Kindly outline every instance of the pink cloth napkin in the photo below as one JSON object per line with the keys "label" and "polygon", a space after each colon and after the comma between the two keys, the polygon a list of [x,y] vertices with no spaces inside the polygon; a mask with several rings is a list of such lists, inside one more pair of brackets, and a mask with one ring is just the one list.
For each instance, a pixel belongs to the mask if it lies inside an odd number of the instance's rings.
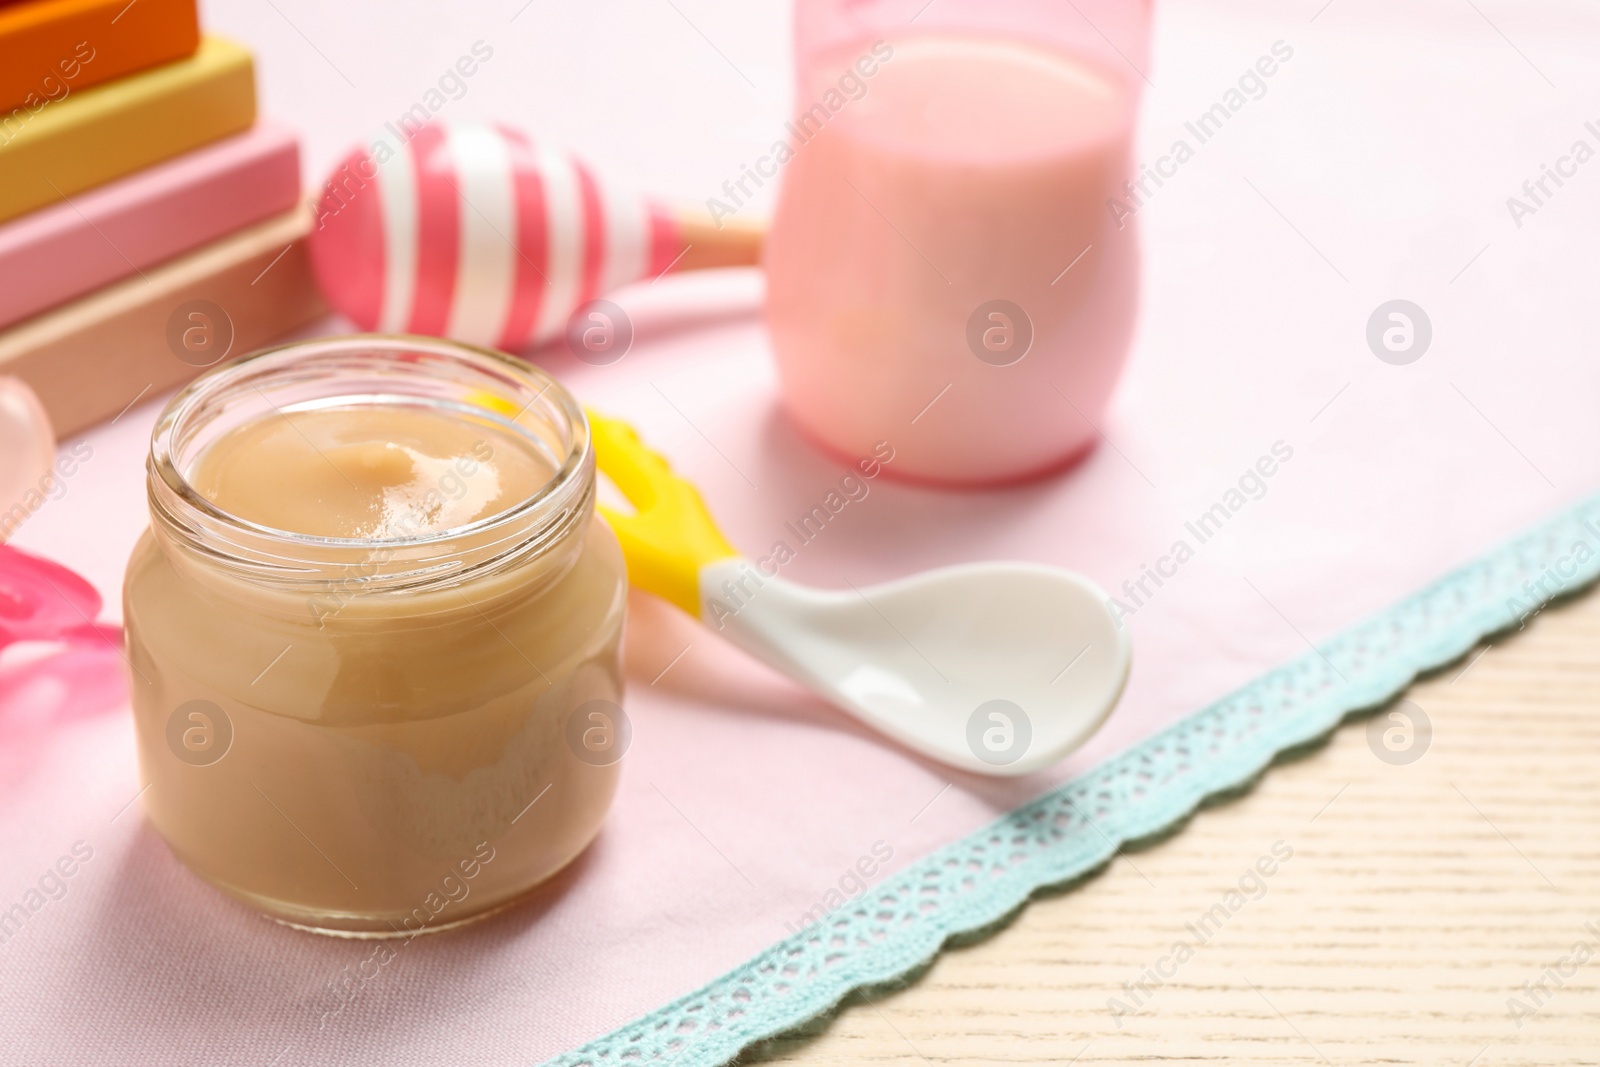
{"label": "pink cloth napkin", "polygon": [[[974,558],[1038,559],[1079,569],[1130,603],[1134,673],[1118,711],[1086,748],[1050,773],[1015,782],[959,776],[901,753],[660,603],[635,595],[627,638],[634,739],[614,810],[596,845],[532,903],[460,933],[416,940],[392,951],[284,930],[197,882],[143,822],[130,727],[124,713],[67,723],[49,734],[0,733],[10,772],[0,784],[0,913],[23,902],[27,918],[0,940],[0,1063],[534,1064],[700,986],[779,939],[865,855],[881,859],[875,882],[1396,600],[1539,518],[1600,488],[1600,378],[1590,321],[1600,270],[1586,239],[1600,223],[1600,162],[1587,162],[1518,220],[1506,204],[1581,139],[1596,147],[1597,25],[1574,3],[1528,10],[1502,5],[1213,3],[1174,0],[1161,8],[1140,155],[1154,162],[1281,39],[1294,53],[1138,210],[1148,267],[1138,346],[1095,453],[1068,476],[1001,492],[947,494],[875,480],[785,570],[797,580],[838,587]],[[769,71],[752,94],[670,7],[622,32],[596,12],[531,10],[511,27],[441,10],[428,26],[331,5],[296,16],[301,30],[362,90],[351,89],[270,13],[217,4],[214,23],[259,47],[269,110],[306,124],[312,158],[329,159],[347,137],[351,116],[395,113],[476,36],[497,51],[448,118],[493,114],[542,129],[625,175],[661,155],[667,187],[704,195],[781,124],[783,83]],[[763,552],[844,473],[799,440],[779,409],[758,312],[760,276],[744,273],[643,285],[617,298],[634,316],[639,341],[620,363],[592,369],[559,352],[536,355],[590,404],[631,419],[702,491],[736,545]],[[16,541],[80,570],[114,601],[126,556],[144,524],[143,458],[156,401],[87,436],[94,455]],[[1394,298],[1417,303],[1432,322],[1431,347],[1411,365],[1383,363],[1367,345],[1368,317]],[[780,27],[686,10],[735,66],[757,71],[784,46]],[[581,32],[613,42],[597,73],[556,49]],[[1202,540],[1190,526],[1221,503],[1227,516]],[[555,114],[557,91],[579,102],[575,118]],[[1162,562],[1184,540],[1193,558]]]}

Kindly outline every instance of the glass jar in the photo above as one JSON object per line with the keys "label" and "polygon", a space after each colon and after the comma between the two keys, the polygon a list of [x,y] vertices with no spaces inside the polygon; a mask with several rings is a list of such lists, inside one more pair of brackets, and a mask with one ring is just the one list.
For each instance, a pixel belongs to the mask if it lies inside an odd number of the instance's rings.
{"label": "glass jar", "polygon": [[781,188],[765,250],[767,317],[786,409],[805,434],[831,452],[853,459],[886,439],[896,448],[889,475],[949,485],[985,485],[1025,479],[1062,468],[1087,451],[1130,347],[1137,305],[1139,260],[1133,216],[1155,185],[1132,182],[1131,149],[1149,37],[1149,0],[795,0],[796,101],[787,136],[757,168],[764,175],[781,166]]}
{"label": "glass jar", "polygon": [[[147,473],[151,523],[127,567],[124,605],[138,746],[150,819],[180,859],[206,881],[290,925],[352,936],[403,936],[457,925],[507,905],[572,861],[597,833],[615,790],[629,728],[619,705],[626,574],[616,538],[595,515],[595,464],[586,418],[570,394],[544,372],[502,354],[431,338],[369,335],[303,342],[266,350],[210,371],[172,399],[154,431]],[[456,528],[373,540],[314,537],[257,525],[213,506],[190,482],[197,460],[222,434],[257,419],[364,405],[442,413],[527,444],[555,473],[543,487],[511,508]]]}

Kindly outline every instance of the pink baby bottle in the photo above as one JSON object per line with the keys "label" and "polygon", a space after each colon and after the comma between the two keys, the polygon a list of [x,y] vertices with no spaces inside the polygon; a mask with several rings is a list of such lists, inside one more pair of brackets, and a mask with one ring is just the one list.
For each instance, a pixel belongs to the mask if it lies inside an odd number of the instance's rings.
{"label": "pink baby bottle", "polygon": [[1088,451],[1130,345],[1137,301],[1139,256],[1126,182],[1132,178],[1131,143],[1148,50],[1149,0],[796,0],[797,95],[786,154],[778,153],[782,185],[766,249],[767,315],[786,408],[805,434],[831,452],[854,459],[886,440],[895,451],[889,474],[938,484],[981,486],[1027,479],[1063,468]]}

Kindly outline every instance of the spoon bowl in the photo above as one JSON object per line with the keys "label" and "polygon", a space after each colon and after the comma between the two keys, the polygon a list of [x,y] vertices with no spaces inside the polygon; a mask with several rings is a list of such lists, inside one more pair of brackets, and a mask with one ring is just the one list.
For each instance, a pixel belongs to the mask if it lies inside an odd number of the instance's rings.
{"label": "spoon bowl", "polygon": [[884,584],[825,591],[762,575],[749,560],[737,557],[709,565],[702,571],[703,619],[735,644],[801,682],[899,743],[949,765],[988,775],[1023,775],[1053,764],[1086,740],[1108,715],[1123,690],[1131,661],[1128,636],[1105,608],[1106,596],[1083,577],[1056,567],[1020,562],[981,562],[927,571]]}

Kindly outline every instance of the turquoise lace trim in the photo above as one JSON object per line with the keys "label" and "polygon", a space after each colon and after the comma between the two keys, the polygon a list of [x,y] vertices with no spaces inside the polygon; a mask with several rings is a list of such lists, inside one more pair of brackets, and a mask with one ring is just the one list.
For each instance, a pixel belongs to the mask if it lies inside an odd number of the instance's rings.
{"label": "turquoise lace trim", "polygon": [[1552,599],[1573,593],[1600,577],[1600,501],[1599,495],[1451,574],[1057,789],[921,860],[868,894],[691,994],[552,1061],[546,1067],[602,1067],[670,1062],[676,1067],[716,1067],[755,1043],[802,1025],[831,1010],[850,992],[901,978],[930,960],[950,938],[984,929],[1023,904],[1036,890],[1076,880],[1109,860],[1123,845],[1161,834],[1182,822],[1207,798],[1238,790],[1264,771],[1278,755],[1327,735],[1351,714],[1386,704],[1418,676],[1457,660],[1487,636],[1517,628]]}

